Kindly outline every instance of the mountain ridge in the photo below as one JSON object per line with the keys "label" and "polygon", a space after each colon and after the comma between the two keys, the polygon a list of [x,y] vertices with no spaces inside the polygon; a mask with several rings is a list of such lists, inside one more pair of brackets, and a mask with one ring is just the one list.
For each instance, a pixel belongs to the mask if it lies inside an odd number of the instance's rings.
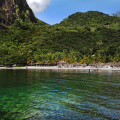
{"label": "mountain ridge", "polygon": [[102,25],[109,25],[113,23],[113,22],[115,23],[120,22],[120,18],[115,16],[111,16],[107,14],[97,11],[89,11],[84,13],[82,12],[77,12],[69,16],[62,21],[61,20],[60,25],[67,26],[73,26],[77,25],[82,26],[93,26],[93,23],[96,27],[97,24]]}
{"label": "mountain ridge", "polygon": [[[96,11],[89,11],[85,13],[78,12],[74,14],[63,20],[60,24],[52,25],[45,24],[45,23],[38,20],[37,22],[33,21],[25,14],[27,9],[23,9],[23,16],[20,14],[22,10],[19,9],[13,16],[13,21],[8,19],[3,21],[5,26],[9,26],[7,31],[0,30],[0,64],[5,65],[14,65],[12,64],[23,65],[37,63],[43,64],[47,62],[47,64],[52,65],[56,64],[56,62],[61,61],[65,61],[69,63],[87,63],[87,64],[91,63],[102,62],[120,62],[120,18],[115,16],[110,16],[106,14]],[[3,12],[3,17],[7,15],[8,12],[5,8]],[[22,7],[24,2],[26,4],[25,0],[19,1],[16,2],[22,2]],[[14,4],[13,9],[15,12],[16,8]],[[11,1],[1,0],[1,1],[5,1],[11,3]],[[11,11],[11,5],[10,8]],[[17,1],[13,0],[12,1]]]}
{"label": "mountain ridge", "polygon": [[1,25],[10,25],[14,23],[15,21],[15,20],[19,19],[20,21],[20,19],[24,21],[26,20],[24,19],[27,19],[32,22],[37,22],[37,20],[33,13],[31,9],[28,5],[26,1],[27,0],[0,0],[0,21]]}

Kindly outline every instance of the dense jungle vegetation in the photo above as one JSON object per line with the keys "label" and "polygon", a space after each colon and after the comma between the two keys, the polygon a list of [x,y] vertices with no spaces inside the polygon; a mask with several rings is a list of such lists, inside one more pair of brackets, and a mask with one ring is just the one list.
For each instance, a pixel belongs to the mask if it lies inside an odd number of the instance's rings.
{"label": "dense jungle vegetation", "polygon": [[110,16],[106,14],[96,11],[89,11],[85,13],[83,13],[79,12],[72,15],[65,19],[59,24],[53,25],[49,25],[41,21],[38,21],[38,23],[34,23],[30,22],[26,19],[27,20],[23,22],[22,20],[16,20],[14,24],[3,30],[1,28],[0,33],[0,64],[3,65],[14,65],[12,64],[25,65],[31,63],[44,63],[46,60],[48,64],[54,64],[58,61],[63,61],[63,60],[69,63],[87,63],[87,64],[99,62],[120,62],[120,18],[115,16]]}

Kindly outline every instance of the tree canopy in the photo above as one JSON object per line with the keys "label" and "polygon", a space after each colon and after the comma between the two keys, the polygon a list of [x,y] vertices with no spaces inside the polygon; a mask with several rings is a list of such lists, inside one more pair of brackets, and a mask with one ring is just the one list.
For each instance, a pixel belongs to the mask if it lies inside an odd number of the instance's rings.
{"label": "tree canopy", "polygon": [[24,21],[16,20],[13,25],[9,26],[8,30],[4,29],[0,29],[0,64],[7,65],[16,64],[21,65],[25,65],[31,63],[44,63],[46,60],[48,64],[56,63],[58,61],[65,61],[71,63],[85,63],[90,64],[88,63],[103,62],[120,62],[120,18],[115,16],[110,16],[106,14],[96,11],[89,11],[85,13],[81,13],[79,12],[74,14],[63,20],[60,24],[52,25],[45,24],[44,22],[38,21],[37,23],[33,23],[29,21]]}

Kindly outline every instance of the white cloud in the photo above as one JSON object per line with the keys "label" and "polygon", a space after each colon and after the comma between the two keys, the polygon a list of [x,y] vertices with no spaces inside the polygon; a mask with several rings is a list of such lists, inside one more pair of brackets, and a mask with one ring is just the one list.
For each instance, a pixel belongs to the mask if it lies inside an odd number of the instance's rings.
{"label": "white cloud", "polygon": [[35,13],[44,11],[46,9],[48,5],[50,5],[51,0],[27,0],[27,2],[30,7]]}

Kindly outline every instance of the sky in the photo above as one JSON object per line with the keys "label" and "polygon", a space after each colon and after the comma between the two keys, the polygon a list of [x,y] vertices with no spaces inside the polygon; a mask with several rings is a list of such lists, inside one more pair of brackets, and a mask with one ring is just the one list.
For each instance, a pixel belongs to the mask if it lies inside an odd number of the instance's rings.
{"label": "sky", "polygon": [[120,10],[120,0],[27,0],[28,3],[37,18],[47,23],[52,25],[58,23],[59,23],[64,19],[68,17],[68,16],[77,12],[81,12],[94,11],[99,11],[108,14],[112,15],[113,14]]}

